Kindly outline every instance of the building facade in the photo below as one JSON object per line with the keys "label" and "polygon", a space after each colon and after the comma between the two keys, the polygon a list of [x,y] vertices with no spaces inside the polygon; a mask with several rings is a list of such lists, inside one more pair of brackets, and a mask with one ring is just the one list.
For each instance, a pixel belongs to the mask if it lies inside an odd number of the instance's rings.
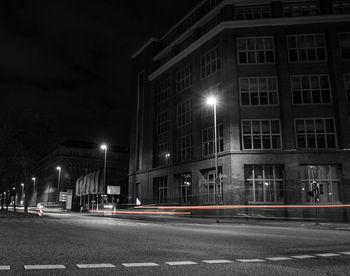
{"label": "building facade", "polygon": [[[208,0],[202,2],[172,28],[161,39],[151,38],[133,57],[133,123],[131,133],[129,177],[129,196],[133,202],[137,196],[142,203],[165,204],[193,204],[198,205],[225,204],[313,204],[313,198],[308,195],[314,180],[324,189],[320,197],[320,204],[344,204],[350,201],[350,1],[321,0],[317,1],[268,1]],[[213,108],[207,105],[205,99],[210,95],[217,96],[217,138],[218,162],[221,181],[215,181]],[[337,212],[331,207],[327,213]]]}

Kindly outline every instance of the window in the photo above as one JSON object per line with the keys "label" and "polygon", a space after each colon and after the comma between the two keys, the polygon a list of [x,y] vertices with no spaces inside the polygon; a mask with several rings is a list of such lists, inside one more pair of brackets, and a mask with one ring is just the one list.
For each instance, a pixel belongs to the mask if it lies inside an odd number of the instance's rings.
{"label": "window", "polygon": [[189,64],[182,69],[177,72],[176,75],[176,90],[177,92],[181,92],[186,89],[190,88],[192,85],[192,71],[191,64]]}
{"label": "window", "polygon": [[350,59],[350,32],[346,32],[342,33],[338,33],[338,37],[340,50],[341,58],[344,59]]}
{"label": "window", "polygon": [[156,162],[156,166],[160,166],[169,164],[170,160],[169,144],[167,143],[157,144],[157,152],[156,156],[157,156]]}
{"label": "window", "polygon": [[299,119],[295,120],[296,135],[297,145],[298,148],[306,148],[310,149],[319,148],[336,148],[336,132],[334,122],[332,118],[323,119],[325,118],[320,118],[318,119]]}
{"label": "window", "polygon": [[284,169],[283,165],[245,165],[246,190],[248,194],[248,201],[256,203],[275,202],[284,202]]}
{"label": "window", "polygon": [[192,119],[192,102],[191,100],[187,100],[177,105],[177,123],[178,127],[180,127],[188,124],[191,123]]}
{"label": "window", "polygon": [[287,4],[283,5],[283,16],[288,17],[307,16],[317,15],[320,14],[320,10],[319,3],[315,2],[311,3],[299,3]]}
{"label": "window", "polygon": [[177,159],[180,163],[182,161],[191,160],[192,159],[193,151],[192,135],[185,135],[187,136],[183,136],[177,139]]}
{"label": "window", "polygon": [[157,103],[159,104],[164,102],[168,100],[170,92],[170,82],[169,78],[167,78],[159,82],[156,88],[156,95]]}
{"label": "window", "polygon": [[350,74],[345,74],[344,77],[345,92],[346,92],[347,103],[350,103]]}
{"label": "window", "polygon": [[326,45],[325,41],[324,34],[301,34],[297,35],[291,35],[287,36],[288,51],[289,61],[291,62],[298,63],[307,62],[326,61]]}
{"label": "window", "polygon": [[329,75],[305,75],[303,76],[291,76],[291,87],[293,99],[293,104],[324,104],[331,103],[331,92],[329,80]]}
{"label": "window", "polygon": [[266,149],[281,149],[281,140],[280,121],[276,119],[270,120],[242,120],[242,130],[243,150],[259,149],[257,150]]}
{"label": "window", "polygon": [[167,132],[169,127],[169,121],[168,110],[161,112],[157,115],[157,133],[158,135],[163,134]]}
{"label": "window", "polygon": [[241,105],[277,105],[278,101],[277,78],[275,77],[256,77],[252,78],[240,78],[239,81],[240,85]]}
{"label": "window", "polygon": [[[214,154],[214,127],[209,127],[211,128],[204,129],[202,132],[202,152],[203,156],[205,156]],[[218,152],[222,152],[224,149],[223,129],[223,125],[221,124],[217,126],[217,148]]]}
{"label": "window", "polygon": [[237,38],[238,50],[238,60],[240,64],[255,64],[274,63],[274,45],[272,37],[253,37],[249,38]]}
{"label": "window", "polygon": [[314,198],[307,195],[307,191],[308,192],[312,190],[312,184],[315,180],[319,189],[321,184],[323,187],[323,194],[320,194],[320,203],[339,203],[339,194],[338,189],[340,181],[340,176],[341,174],[339,166],[335,165],[306,165],[304,166],[300,166],[299,170],[302,184],[301,188],[302,198],[303,202],[314,202]]}
{"label": "window", "polygon": [[200,61],[200,74],[202,79],[209,77],[211,75],[221,69],[221,60],[219,47],[218,46],[214,48],[205,53],[205,54],[201,56]]}
{"label": "window", "polygon": [[179,203],[182,204],[187,204],[191,203],[191,198],[192,192],[191,188],[192,182],[192,178],[191,173],[186,173],[178,175],[177,174],[178,183],[179,199]]}
{"label": "window", "polygon": [[271,17],[271,11],[269,6],[248,6],[246,7],[236,7],[235,10],[235,18],[238,20],[243,20],[258,19],[267,18]]}
{"label": "window", "polygon": [[349,4],[348,0],[343,0],[341,1],[332,1],[333,11],[334,14],[343,14],[350,13],[350,2]]}
{"label": "window", "polygon": [[166,176],[162,177],[154,178],[154,188],[154,199],[155,203],[159,204],[166,203],[167,201],[167,188],[168,190],[167,183],[167,177]]}
{"label": "window", "polygon": [[[215,183],[215,174],[216,176],[215,170],[209,170],[204,173],[203,176],[202,188],[201,190],[202,202],[206,204],[221,203],[223,202],[223,187],[221,181],[219,183]],[[219,167],[219,176],[221,173],[222,169],[223,168]]]}

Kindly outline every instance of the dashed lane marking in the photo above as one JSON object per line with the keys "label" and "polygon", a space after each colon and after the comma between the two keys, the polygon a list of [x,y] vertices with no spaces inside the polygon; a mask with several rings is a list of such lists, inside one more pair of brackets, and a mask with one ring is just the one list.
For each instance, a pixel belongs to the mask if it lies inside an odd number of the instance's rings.
{"label": "dashed lane marking", "polygon": [[264,262],[265,262],[265,260],[259,259],[237,259],[236,261],[247,263]]}
{"label": "dashed lane marking", "polygon": [[323,257],[331,257],[338,256],[341,254],[331,253],[324,253],[320,254],[315,254],[316,256]]}
{"label": "dashed lane marking", "polygon": [[38,270],[42,269],[40,270],[49,269],[63,269],[67,268],[63,265],[26,265],[23,267],[27,270]]}
{"label": "dashed lane marking", "polygon": [[0,270],[10,270],[10,266],[0,266]]}
{"label": "dashed lane marking", "polygon": [[271,257],[266,259],[269,259],[267,260],[276,261],[281,261],[288,260],[292,260],[292,258],[286,257]]}
{"label": "dashed lane marking", "polygon": [[294,256],[290,256],[293,258],[298,259],[305,259],[316,258],[316,256],[308,255],[298,255]]}
{"label": "dashed lane marking", "polygon": [[77,264],[77,267],[82,268],[113,268],[116,267],[112,264]]}
{"label": "dashed lane marking", "polygon": [[181,265],[192,265],[197,264],[196,262],[188,261],[179,261],[177,262],[167,262],[165,263],[172,266]]}
{"label": "dashed lane marking", "polygon": [[126,267],[148,267],[159,266],[159,264],[150,262],[146,263],[123,263],[122,265]]}
{"label": "dashed lane marking", "polygon": [[226,260],[203,260],[204,263],[213,264],[218,264],[227,263],[231,263],[234,261]]}
{"label": "dashed lane marking", "polygon": [[339,252],[340,254],[349,255],[350,255],[350,251],[348,252]]}

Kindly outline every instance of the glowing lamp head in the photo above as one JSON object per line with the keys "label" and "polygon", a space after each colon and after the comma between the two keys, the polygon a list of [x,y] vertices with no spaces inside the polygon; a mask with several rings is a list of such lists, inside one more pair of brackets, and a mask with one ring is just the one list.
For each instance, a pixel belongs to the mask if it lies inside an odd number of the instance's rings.
{"label": "glowing lamp head", "polygon": [[24,183],[21,183],[21,186],[24,187]]}
{"label": "glowing lamp head", "polygon": [[34,177],[32,177],[32,180],[35,181],[37,179]]}
{"label": "glowing lamp head", "polygon": [[208,105],[215,105],[217,101],[215,97],[211,96],[209,97],[208,97],[206,102],[207,102]]}
{"label": "glowing lamp head", "polygon": [[103,150],[107,150],[107,145],[105,144],[103,144],[99,147]]}
{"label": "glowing lamp head", "polygon": [[13,187],[13,190],[15,190],[15,187]]}
{"label": "glowing lamp head", "polygon": [[57,165],[56,170],[60,171],[62,169],[60,168],[62,167],[58,166]]}

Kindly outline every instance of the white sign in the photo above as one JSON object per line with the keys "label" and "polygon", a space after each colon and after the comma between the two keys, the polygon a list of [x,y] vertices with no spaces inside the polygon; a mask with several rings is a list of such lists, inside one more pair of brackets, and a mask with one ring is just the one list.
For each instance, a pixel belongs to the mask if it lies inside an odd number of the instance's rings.
{"label": "white sign", "polygon": [[66,202],[67,200],[67,196],[68,196],[67,192],[60,192],[59,195],[59,201],[62,202]]}
{"label": "white sign", "polygon": [[107,186],[107,194],[116,195],[120,195],[120,186]]}

